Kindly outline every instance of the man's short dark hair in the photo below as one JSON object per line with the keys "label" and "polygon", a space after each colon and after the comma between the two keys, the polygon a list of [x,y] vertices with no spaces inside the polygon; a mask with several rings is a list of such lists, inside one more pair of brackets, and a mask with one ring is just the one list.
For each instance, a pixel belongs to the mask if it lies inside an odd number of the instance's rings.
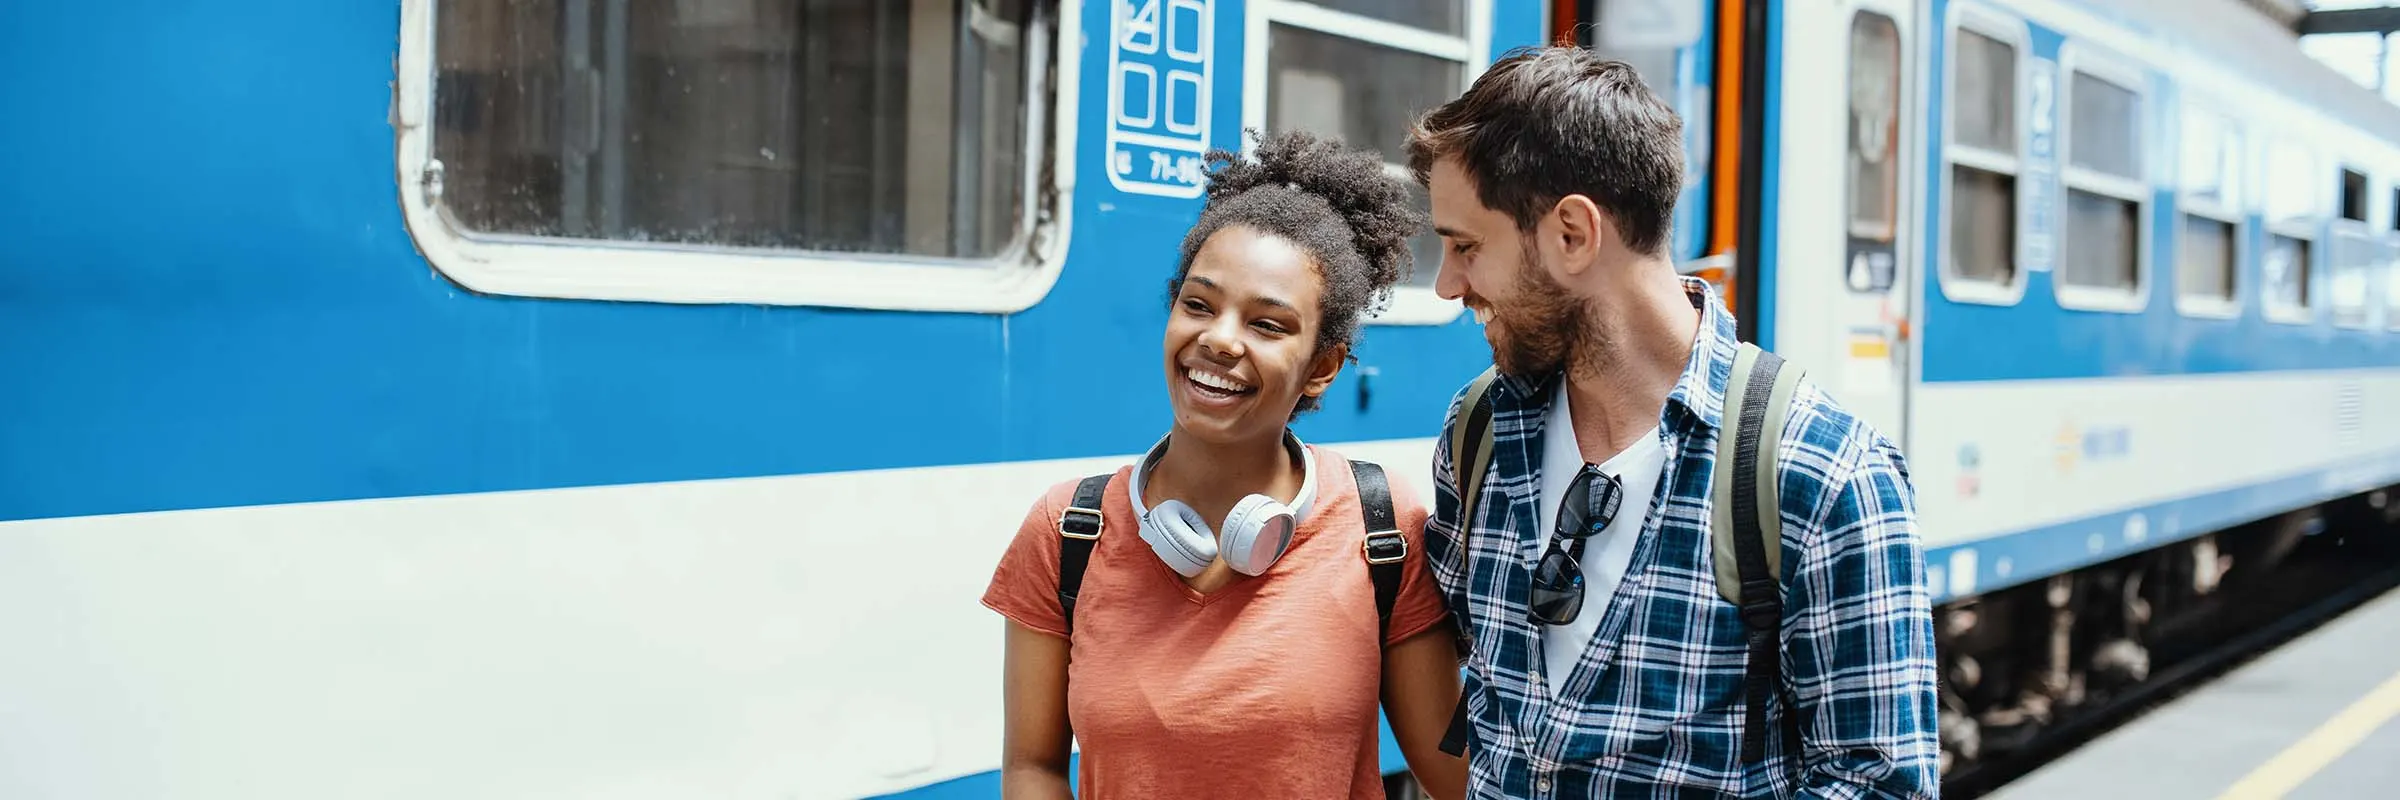
{"label": "man's short dark hair", "polygon": [[1567,195],[1583,194],[1612,217],[1628,248],[1645,253],[1663,252],[1683,180],[1682,123],[1675,111],[1651,92],[1631,66],[1574,46],[1516,49],[1480,76],[1466,93],[1422,116],[1411,132],[1406,146],[1411,171],[1424,184],[1435,161],[1453,157],[1474,181],[1480,203],[1514,218],[1521,230],[1530,231],[1542,214]]}

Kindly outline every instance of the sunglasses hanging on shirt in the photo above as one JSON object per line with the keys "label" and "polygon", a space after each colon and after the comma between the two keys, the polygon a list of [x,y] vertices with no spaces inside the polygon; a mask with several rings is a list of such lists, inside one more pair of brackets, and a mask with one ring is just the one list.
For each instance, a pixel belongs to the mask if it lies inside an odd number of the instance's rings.
{"label": "sunglasses hanging on shirt", "polygon": [[1579,472],[1562,499],[1551,544],[1535,569],[1529,606],[1534,620],[1545,625],[1564,625],[1574,622],[1582,608],[1586,584],[1579,564],[1586,539],[1608,528],[1617,514],[1624,494],[1620,478],[1601,471],[1596,465],[1586,464]]}

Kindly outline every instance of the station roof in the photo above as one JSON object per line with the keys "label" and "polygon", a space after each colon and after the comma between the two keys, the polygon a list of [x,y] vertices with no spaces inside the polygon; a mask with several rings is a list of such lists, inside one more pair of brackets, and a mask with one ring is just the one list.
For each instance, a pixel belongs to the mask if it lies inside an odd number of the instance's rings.
{"label": "station roof", "polygon": [[[2376,3],[2328,2],[2321,0],[2247,0],[2255,6],[2302,6],[2287,22],[2298,35],[2361,33],[2389,34],[2400,30],[2400,6]],[[2261,8],[2262,12],[2281,20],[2285,17],[2279,10]]]}

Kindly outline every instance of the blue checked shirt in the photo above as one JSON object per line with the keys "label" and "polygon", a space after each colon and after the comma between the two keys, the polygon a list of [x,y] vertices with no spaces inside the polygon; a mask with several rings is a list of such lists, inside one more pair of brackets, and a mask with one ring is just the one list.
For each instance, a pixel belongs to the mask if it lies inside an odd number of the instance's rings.
{"label": "blue checked shirt", "polygon": [[[1735,606],[1718,595],[1711,562],[1709,480],[1722,426],[1725,391],[1737,345],[1733,319],[1706,284],[1686,278],[1686,288],[1703,314],[1690,362],[1663,407],[1660,432],[1669,459],[1634,553],[1598,631],[1555,700],[1544,678],[1541,630],[1527,609],[1532,570],[1549,544],[1552,520],[1538,519],[1542,430],[1557,375],[1538,384],[1504,375],[1494,381],[1491,462],[1462,562],[1458,534],[1462,517],[1447,433],[1462,411],[1455,397],[1435,457],[1435,503],[1424,546],[1471,649],[1465,684],[1472,720],[1470,788],[1474,798],[1625,798],[1680,797],[1934,798],[1939,792],[1935,650],[1911,486],[1898,448],[1805,381],[1795,393],[1778,463],[1785,591],[1778,696],[1766,712],[1767,759],[1743,765],[1738,741],[1745,720],[1746,631]],[[1782,716],[1796,713],[1802,742],[1787,742]]]}

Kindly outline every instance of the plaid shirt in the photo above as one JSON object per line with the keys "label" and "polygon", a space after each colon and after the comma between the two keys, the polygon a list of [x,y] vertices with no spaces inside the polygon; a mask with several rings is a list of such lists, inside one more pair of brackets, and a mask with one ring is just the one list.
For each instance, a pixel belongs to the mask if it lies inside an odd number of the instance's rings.
{"label": "plaid shirt", "polygon": [[1767,709],[1767,759],[1748,766],[1739,761],[1745,707],[1746,640],[1737,607],[1719,597],[1711,570],[1709,485],[1725,394],[1737,344],[1732,317],[1706,284],[1687,278],[1684,286],[1703,313],[1691,359],[1664,406],[1659,434],[1670,457],[1629,566],[1595,636],[1555,700],[1544,678],[1541,629],[1528,614],[1531,571],[1549,543],[1551,521],[1537,519],[1543,423],[1558,375],[1535,383],[1504,375],[1492,383],[1494,448],[1463,565],[1457,536],[1461,516],[1448,435],[1461,410],[1455,396],[1435,456],[1435,503],[1424,545],[1471,649],[1465,684],[1472,714],[1471,796],[1478,798],[1798,797],[1936,798],[1939,789],[1935,649],[1912,493],[1901,454],[1893,444],[1805,381],[1795,393],[1779,459],[1785,594],[1778,696],[1798,703],[1804,748],[1784,740],[1785,699]]}

